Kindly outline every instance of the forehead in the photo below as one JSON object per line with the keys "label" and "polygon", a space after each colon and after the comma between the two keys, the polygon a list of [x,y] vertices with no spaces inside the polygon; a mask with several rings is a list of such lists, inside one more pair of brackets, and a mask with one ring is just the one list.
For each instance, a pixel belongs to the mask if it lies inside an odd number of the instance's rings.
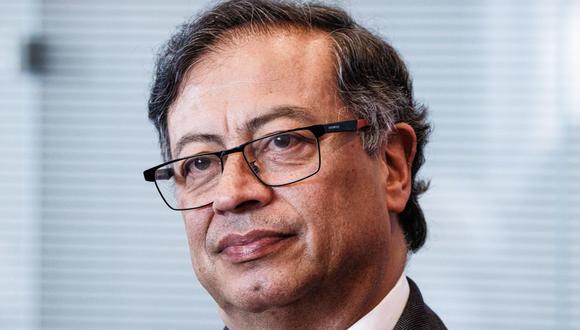
{"label": "forehead", "polygon": [[336,92],[334,73],[334,63],[331,50],[331,40],[325,33],[316,31],[285,31],[281,30],[269,33],[235,38],[219,44],[197,64],[189,70],[181,86],[180,93],[170,108],[168,119],[168,127],[172,149],[181,136],[192,133],[203,134],[212,134],[227,137],[243,135],[240,131],[248,121],[281,107],[295,107],[305,109],[313,120],[326,121],[336,119],[340,104]]}

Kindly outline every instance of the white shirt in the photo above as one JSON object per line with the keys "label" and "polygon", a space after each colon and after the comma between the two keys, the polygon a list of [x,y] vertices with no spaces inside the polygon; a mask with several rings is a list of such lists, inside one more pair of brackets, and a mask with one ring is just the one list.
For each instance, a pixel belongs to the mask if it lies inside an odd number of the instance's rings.
{"label": "white shirt", "polygon": [[368,313],[351,326],[348,330],[376,330],[393,329],[402,314],[403,311],[408,299],[410,291],[409,285],[404,272],[403,273],[395,285],[387,295],[383,299],[383,300]]}

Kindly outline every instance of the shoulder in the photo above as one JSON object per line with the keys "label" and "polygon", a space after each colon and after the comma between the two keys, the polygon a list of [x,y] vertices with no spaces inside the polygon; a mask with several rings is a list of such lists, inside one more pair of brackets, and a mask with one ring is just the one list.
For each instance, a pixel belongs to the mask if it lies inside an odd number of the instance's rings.
{"label": "shoulder", "polygon": [[394,330],[411,330],[409,329],[418,330],[422,329],[437,330],[445,330],[447,329],[442,321],[433,310],[432,311],[423,300],[422,296],[418,287],[410,278],[407,278],[410,290],[409,297],[402,314],[395,326]]}

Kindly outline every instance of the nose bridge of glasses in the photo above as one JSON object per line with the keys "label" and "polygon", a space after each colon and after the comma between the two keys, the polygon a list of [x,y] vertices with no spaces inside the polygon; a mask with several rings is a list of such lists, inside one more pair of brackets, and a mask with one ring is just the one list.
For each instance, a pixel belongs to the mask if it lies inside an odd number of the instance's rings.
{"label": "nose bridge of glasses", "polygon": [[255,170],[252,163],[249,162],[244,151],[249,144],[250,143],[246,143],[230,149],[228,149],[223,151],[218,155],[220,159],[222,172],[222,176],[225,171],[226,161],[231,154],[240,153],[240,157],[243,164],[242,168],[247,169],[249,168],[251,172],[255,174]]}
{"label": "nose bridge of glasses", "polygon": [[236,147],[218,152],[217,155],[219,157],[221,165],[221,169],[223,173],[224,170],[225,162],[230,154],[239,153],[243,153],[243,145],[241,145]]}

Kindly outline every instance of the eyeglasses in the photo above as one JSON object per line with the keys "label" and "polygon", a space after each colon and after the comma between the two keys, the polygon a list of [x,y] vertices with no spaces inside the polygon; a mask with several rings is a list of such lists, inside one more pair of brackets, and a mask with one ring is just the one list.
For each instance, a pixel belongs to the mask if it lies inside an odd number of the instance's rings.
{"label": "eyeglasses", "polygon": [[321,160],[319,144],[319,138],[327,133],[352,132],[368,127],[368,121],[363,119],[315,125],[273,133],[245,143],[233,148],[222,151],[198,154],[169,161],[151,168],[143,172],[146,181],[154,182],[162,198],[169,207],[174,210],[187,210],[199,208],[210,204],[215,200],[218,186],[227,156],[231,154],[241,152],[246,163],[256,178],[266,186],[275,187],[287,185],[303,180],[316,174],[320,169]]}

